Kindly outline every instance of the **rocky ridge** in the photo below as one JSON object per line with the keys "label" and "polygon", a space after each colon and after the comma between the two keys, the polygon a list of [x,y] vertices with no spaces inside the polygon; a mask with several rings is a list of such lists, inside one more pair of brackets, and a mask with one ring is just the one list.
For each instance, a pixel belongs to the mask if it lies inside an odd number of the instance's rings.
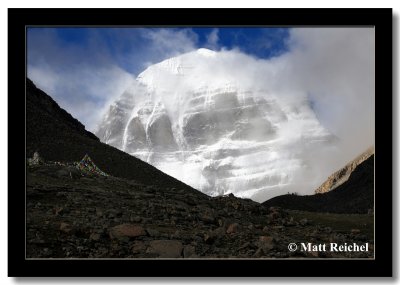
{"label": "rocky ridge", "polygon": [[318,194],[325,193],[330,191],[336,188],[348,180],[351,174],[359,164],[360,164],[374,154],[374,147],[373,147],[368,148],[368,149],[353,160],[347,164],[342,168],[331,175],[328,178],[322,185],[315,190],[315,193]]}
{"label": "rocky ridge", "polygon": [[279,206],[288,209],[317,212],[365,214],[372,213],[374,212],[374,155],[371,156],[356,166],[349,176],[348,180],[338,186],[334,190],[324,193],[320,193],[312,195],[304,195],[288,194],[275,197],[263,203],[266,206]]}

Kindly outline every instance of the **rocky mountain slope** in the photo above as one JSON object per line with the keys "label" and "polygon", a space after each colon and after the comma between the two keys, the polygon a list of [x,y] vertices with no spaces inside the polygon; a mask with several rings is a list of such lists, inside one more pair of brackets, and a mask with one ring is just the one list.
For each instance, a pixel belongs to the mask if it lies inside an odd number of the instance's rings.
{"label": "rocky mountain slope", "polygon": [[56,161],[80,161],[86,153],[96,162],[99,168],[114,176],[126,178],[128,179],[133,178],[142,183],[155,185],[177,187],[182,187],[191,191],[195,190],[179,181],[161,172],[154,167],[111,146],[100,142],[98,138],[93,134],[85,130],[85,127],[77,120],[64,110],[49,96],[35,86],[31,80],[27,79],[26,110],[26,136],[26,152],[27,158],[31,158],[36,150],[45,160]]}
{"label": "rocky mountain slope", "polygon": [[[231,193],[239,197],[249,198],[261,202],[280,193],[292,191],[294,185],[302,190],[314,189],[331,171],[324,173],[322,167],[315,167],[316,163],[309,162],[316,157],[335,156],[335,138],[320,123],[314,113],[306,94],[286,94],[271,84],[264,84],[274,77],[274,70],[260,67],[252,58],[240,57],[232,52],[217,52],[205,49],[200,49],[150,66],[137,77],[132,84],[110,108],[104,117],[96,133],[102,142],[112,145],[149,163],[166,173],[211,196],[223,195]],[[295,179],[306,177],[301,184]],[[231,68],[238,65],[247,68]]]}
{"label": "rocky mountain slope", "polygon": [[362,213],[364,214],[372,211],[374,207],[374,154],[356,166],[349,176],[348,180],[339,185],[335,189],[328,192],[305,196],[290,194],[275,197],[262,204],[266,206],[278,206],[290,209],[321,212],[340,213]]}
{"label": "rocky mountain slope", "polygon": [[321,193],[325,193],[330,191],[336,188],[348,180],[351,174],[357,166],[374,154],[374,149],[372,146],[353,160],[350,162],[345,166],[328,177],[328,178],[321,186],[317,188],[315,192],[316,194]]}
{"label": "rocky mountain slope", "polygon": [[[360,257],[371,258],[373,254],[373,239],[365,233],[364,228],[334,230],[328,224],[297,218],[295,214],[279,208],[267,207],[250,200],[237,198],[232,195],[212,198],[162,173],[153,167],[114,148],[101,143],[78,122],[61,109],[50,97],[38,89],[28,79],[27,86],[27,155],[31,157],[36,150],[43,156],[36,155],[27,164],[26,191],[26,258],[251,258],[322,257]],[[310,253],[299,251],[291,252],[286,248],[289,242],[309,242],[328,243],[333,241],[352,243],[370,243],[370,251],[365,253],[337,252]],[[83,171],[88,167],[94,171]],[[84,160],[78,163],[85,156]]]}

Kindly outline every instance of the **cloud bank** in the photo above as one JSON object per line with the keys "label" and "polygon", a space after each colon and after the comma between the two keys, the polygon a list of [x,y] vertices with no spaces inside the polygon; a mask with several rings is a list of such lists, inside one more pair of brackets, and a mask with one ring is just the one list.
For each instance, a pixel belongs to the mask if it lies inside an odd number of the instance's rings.
{"label": "cloud bank", "polygon": [[[243,64],[248,56],[240,52],[240,45],[233,49],[232,55],[237,57],[236,64],[228,67],[234,74],[236,70],[255,74],[249,84],[258,84],[268,82],[270,90],[277,90],[282,94],[300,94],[310,101],[316,115],[325,128],[338,137],[343,149],[343,160],[350,159],[374,143],[374,106],[375,86],[374,28],[295,28],[289,30],[289,36],[286,42],[286,52],[265,60],[252,56],[251,68]],[[85,44],[61,42],[54,29],[39,29],[28,32],[28,76],[42,89],[55,97],[56,101],[86,125],[89,130],[94,131],[104,111],[110,102],[116,99],[131,83],[132,79],[148,66],[173,56],[199,48],[199,36],[191,29],[164,29],[89,29],[85,37]],[[220,37],[220,30],[211,28],[203,46],[217,50],[226,50]],[[275,39],[270,37],[266,37],[255,42],[261,48],[268,49]],[[268,78],[262,76],[264,70]]]}
{"label": "cloud bank", "polygon": [[[289,123],[279,122],[279,144],[285,141],[285,146],[280,149],[277,159],[263,166],[264,170],[270,168],[275,171],[283,161],[286,167],[294,166],[289,172],[291,177],[290,185],[284,190],[304,194],[311,194],[328,176],[374,144],[374,29],[293,29],[288,40],[288,53],[268,59],[261,59],[244,54],[239,49],[214,53],[201,50],[195,53],[186,54],[174,60],[170,60],[149,68],[138,79],[145,84],[154,88],[157,93],[151,96],[161,96],[153,101],[161,100],[166,108],[173,125],[185,107],[185,94],[190,94],[191,90],[211,90],[235,85],[243,90],[262,90],[259,96],[276,97],[283,107],[287,109],[289,116],[297,118]],[[332,134],[338,139],[334,142],[337,148],[312,143],[312,135],[322,131],[312,121],[314,116]],[[262,154],[247,161],[242,158],[239,169],[245,172],[255,165],[264,164],[270,154]],[[181,169],[160,161],[158,167],[181,180],[183,172],[187,172],[188,167],[185,163]],[[265,191],[247,197],[261,201],[283,193],[280,188],[275,194]],[[200,176],[199,171],[193,171],[185,182],[192,183]],[[291,158],[296,158],[305,165],[288,165]],[[308,112],[303,103],[308,102],[314,112]],[[241,195],[252,195],[253,193],[234,193]],[[260,130],[263,124],[255,129]],[[174,170],[176,174],[167,172]],[[162,90],[159,95],[156,90]],[[188,68],[186,73],[183,67]],[[239,186],[242,192],[244,187]]]}
{"label": "cloud bank", "polygon": [[[285,70],[283,76],[287,76],[289,88],[306,91],[316,114],[323,125],[340,139],[346,156],[354,156],[374,144],[375,126],[375,41],[374,28],[306,28],[304,29],[293,29],[289,40],[290,52],[282,57],[285,62]],[[282,86],[287,85],[282,81]]]}
{"label": "cloud bank", "polygon": [[27,49],[27,70],[28,76],[35,84],[53,97],[60,105],[83,123],[89,131],[95,131],[98,123],[111,102],[112,102],[126,90],[136,75],[150,65],[170,57],[196,49],[198,39],[197,34],[190,29],[142,29],[138,28],[130,29],[82,29],[79,40],[64,41],[59,35],[57,29],[31,28],[28,30]]}

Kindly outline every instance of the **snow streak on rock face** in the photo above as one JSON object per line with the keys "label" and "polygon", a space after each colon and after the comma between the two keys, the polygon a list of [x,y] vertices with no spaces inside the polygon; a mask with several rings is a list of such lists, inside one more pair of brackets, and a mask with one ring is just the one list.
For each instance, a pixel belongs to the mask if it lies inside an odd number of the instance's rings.
{"label": "snow streak on rock face", "polygon": [[230,193],[240,197],[250,198],[260,202],[277,195],[289,192],[312,192],[329,173],[319,173],[318,168],[312,162],[315,156],[330,155],[336,150],[333,144],[333,136],[322,127],[311,108],[305,94],[289,94],[274,86],[275,71],[280,68],[279,63],[268,64],[234,52],[217,52],[201,49],[152,65],[140,74],[130,88],[112,105],[102,121],[96,134],[103,141],[137,157],[153,165],[168,174],[211,196],[222,195]]}

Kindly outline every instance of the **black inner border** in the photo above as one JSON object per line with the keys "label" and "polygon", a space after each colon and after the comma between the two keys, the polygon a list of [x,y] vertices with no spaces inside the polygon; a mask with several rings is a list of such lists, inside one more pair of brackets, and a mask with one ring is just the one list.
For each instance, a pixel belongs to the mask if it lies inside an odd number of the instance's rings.
{"label": "black inner border", "polygon": [[[8,276],[183,276],[255,277],[271,276],[392,276],[392,133],[386,130],[392,130],[392,9],[263,9],[259,8],[235,9],[22,9],[8,9]],[[289,26],[336,27],[340,26],[375,27],[375,77],[376,83],[375,110],[376,114],[375,177],[375,211],[376,215],[375,236],[375,260],[308,260],[274,260],[270,259],[256,260],[71,260],[25,260],[25,155],[25,109],[24,104],[26,72],[25,49],[25,26],[155,26],[159,27],[178,26],[201,26],[205,27],[240,26]]]}

